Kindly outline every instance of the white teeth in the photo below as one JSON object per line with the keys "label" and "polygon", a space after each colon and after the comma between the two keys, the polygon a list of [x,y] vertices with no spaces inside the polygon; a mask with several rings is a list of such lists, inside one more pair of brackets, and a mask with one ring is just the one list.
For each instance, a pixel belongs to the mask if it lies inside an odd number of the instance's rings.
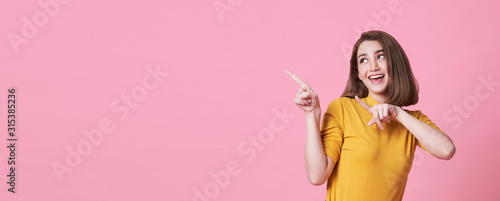
{"label": "white teeth", "polygon": [[370,76],[369,79],[374,79],[383,77],[385,75],[376,75],[374,76]]}

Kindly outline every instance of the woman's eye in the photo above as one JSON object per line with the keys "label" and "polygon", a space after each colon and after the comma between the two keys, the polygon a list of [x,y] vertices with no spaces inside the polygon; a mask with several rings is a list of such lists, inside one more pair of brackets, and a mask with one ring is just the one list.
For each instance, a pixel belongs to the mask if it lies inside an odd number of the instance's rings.
{"label": "woman's eye", "polygon": [[381,54],[377,56],[379,60],[380,59],[384,59],[386,57],[382,54]]}
{"label": "woman's eye", "polygon": [[366,58],[362,58],[360,61],[360,63],[364,63],[368,61],[367,60]]}

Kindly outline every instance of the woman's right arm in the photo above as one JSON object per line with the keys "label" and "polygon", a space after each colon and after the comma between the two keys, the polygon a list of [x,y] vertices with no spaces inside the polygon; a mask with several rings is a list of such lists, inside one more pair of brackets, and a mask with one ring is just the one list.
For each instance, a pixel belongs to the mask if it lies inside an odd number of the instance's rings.
{"label": "woman's right arm", "polygon": [[322,185],[328,178],[331,174],[334,166],[333,160],[325,154],[320,132],[321,112],[318,95],[312,90],[312,88],[303,81],[300,78],[289,71],[285,72],[296,82],[300,85],[299,92],[297,93],[294,101],[298,107],[304,111],[306,115],[306,134],[305,157],[305,166],[308,179],[311,184],[316,185]]}
{"label": "woman's right arm", "polygon": [[320,132],[320,123],[321,111],[319,107],[306,114],[306,127],[307,131],[306,135],[305,156],[305,163],[307,175],[310,183],[314,185],[322,185],[328,178],[331,174],[334,166],[334,162],[329,156],[325,154]]}

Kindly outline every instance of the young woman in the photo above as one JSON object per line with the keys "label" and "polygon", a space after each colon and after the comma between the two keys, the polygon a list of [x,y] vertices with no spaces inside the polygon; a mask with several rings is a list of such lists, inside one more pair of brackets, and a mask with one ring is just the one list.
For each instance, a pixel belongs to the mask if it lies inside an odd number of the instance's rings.
{"label": "young woman", "polygon": [[327,201],[339,200],[343,201],[390,200],[402,200],[407,179],[412,163],[416,146],[420,147],[437,158],[447,160],[451,159],[455,152],[455,147],[451,139],[420,111],[411,111],[400,108],[418,103],[418,85],[412,72],[408,58],[399,43],[390,35],[381,31],[369,31],[362,34],[359,40],[355,43],[350,62],[350,70],[348,82],[341,97],[334,100],[330,103],[320,126],[321,109],[318,96],[306,83],[289,71],[285,72],[301,86],[294,100],[297,106],[305,112],[307,129],[305,152],[305,161],[307,177],[312,184],[321,185],[328,180],[327,187]]}

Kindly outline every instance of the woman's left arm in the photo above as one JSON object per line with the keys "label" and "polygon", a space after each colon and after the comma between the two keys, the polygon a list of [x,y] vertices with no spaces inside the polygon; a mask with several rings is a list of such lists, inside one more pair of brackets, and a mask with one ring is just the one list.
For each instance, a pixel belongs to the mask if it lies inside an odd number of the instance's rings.
{"label": "woman's left arm", "polygon": [[397,113],[396,120],[405,126],[424,146],[426,150],[434,156],[440,159],[447,160],[451,159],[454,155],[456,150],[454,144],[449,136],[437,129],[423,122],[409,114],[400,107],[394,106],[398,110]]}
{"label": "woman's left arm", "polygon": [[368,127],[376,123],[383,130],[383,126],[381,122],[391,122],[391,120],[397,120],[402,124],[416,137],[419,142],[423,144],[426,150],[434,156],[440,159],[447,160],[451,159],[454,155],[456,149],[451,139],[446,134],[435,128],[425,123],[409,114],[400,107],[389,104],[377,104],[371,107],[356,96],[355,98],[360,105],[366,109],[373,115],[373,119],[368,122]]}

